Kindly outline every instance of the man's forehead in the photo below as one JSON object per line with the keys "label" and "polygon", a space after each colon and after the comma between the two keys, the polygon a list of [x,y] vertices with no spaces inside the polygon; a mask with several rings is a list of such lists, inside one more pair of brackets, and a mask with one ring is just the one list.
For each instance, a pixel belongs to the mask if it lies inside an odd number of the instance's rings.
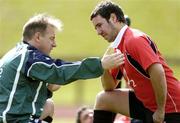
{"label": "man's forehead", "polygon": [[98,15],[92,19],[93,24],[96,25],[101,23],[105,23],[106,21],[106,19],[99,15]]}
{"label": "man's forehead", "polygon": [[92,20],[98,20],[101,21],[106,19],[104,18],[100,15],[95,16]]}

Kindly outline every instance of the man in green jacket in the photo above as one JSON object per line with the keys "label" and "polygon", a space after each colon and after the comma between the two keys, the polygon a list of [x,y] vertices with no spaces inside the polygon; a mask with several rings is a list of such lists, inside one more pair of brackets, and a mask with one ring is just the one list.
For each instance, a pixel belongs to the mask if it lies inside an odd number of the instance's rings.
{"label": "man in green jacket", "polygon": [[0,123],[41,123],[41,120],[38,118],[41,116],[42,110],[47,98],[47,89],[49,84],[65,85],[70,83],[79,79],[84,79],[95,78],[101,76],[104,70],[116,67],[122,64],[124,59],[122,54],[118,53],[113,53],[115,54],[105,56],[101,59],[97,58],[87,58],[81,61],[75,62],[68,62],[58,59],[52,59],[49,55],[51,51],[56,45],[55,38],[56,30],[61,28],[61,24],[59,20],[45,14],[39,14],[29,19],[26,23],[23,28],[23,41],[19,43],[12,49],[8,53],[4,55],[0,61]]}

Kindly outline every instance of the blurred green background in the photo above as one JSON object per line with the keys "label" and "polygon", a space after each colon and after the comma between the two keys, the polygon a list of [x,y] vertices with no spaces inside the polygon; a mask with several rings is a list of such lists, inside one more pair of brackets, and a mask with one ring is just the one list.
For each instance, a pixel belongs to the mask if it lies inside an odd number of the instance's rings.
{"label": "blurred green background", "polygon": [[[89,15],[96,5],[100,0],[32,0],[28,1],[22,0],[0,0],[0,56],[1,56],[14,46],[17,42],[21,40],[22,27],[27,20],[32,16],[37,13],[43,13],[45,12],[54,16],[61,19],[63,23],[64,27],[62,32],[57,35],[57,43],[58,47],[53,51],[51,55],[56,58],[60,58],[72,61],[76,60],[80,60],[86,57],[91,56],[97,56],[101,57],[106,48],[108,44],[105,40],[98,36],[97,36],[93,26],[89,19]],[[114,2],[119,3],[122,7],[125,13],[131,18],[132,22],[132,27],[137,28],[147,33],[155,41],[164,57],[166,58],[169,64],[175,71],[175,75],[180,78],[180,18],[180,0],[114,0]],[[88,105],[93,106],[95,99],[96,94],[101,90],[101,84],[99,78],[89,80],[79,81],[63,87],[55,93],[53,98],[55,102],[56,106],[55,110],[57,111],[64,107],[70,107],[74,109],[71,113],[75,114],[76,109],[82,105]],[[59,115],[55,114],[55,123],[74,123],[74,117],[66,117]]]}

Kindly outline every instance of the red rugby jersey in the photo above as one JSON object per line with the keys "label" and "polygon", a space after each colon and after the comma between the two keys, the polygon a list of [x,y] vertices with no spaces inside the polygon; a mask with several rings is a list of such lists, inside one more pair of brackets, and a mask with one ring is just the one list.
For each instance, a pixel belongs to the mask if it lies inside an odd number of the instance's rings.
{"label": "red rugby jersey", "polygon": [[[143,33],[138,30],[132,29],[126,26],[121,29],[116,39],[112,44],[113,48],[118,48],[125,56],[125,64],[119,68],[120,70],[119,72],[123,73],[123,76],[128,84],[134,89],[135,94],[139,100],[141,100],[145,106],[146,107],[152,111],[155,111],[157,107],[154,93],[150,80],[148,73],[146,71],[150,66],[151,65],[155,63],[161,63],[163,67],[165,72],[167,85],[167,99],[165,109],[166,113],[175,112],[180,112],[180,82],[174,77],[173,72],[168,66],[155,45],[147,35]],[[111,70],[111,75],[112,73],[113,78],[117,78],[118,72],[117,68],[113,70]]]}

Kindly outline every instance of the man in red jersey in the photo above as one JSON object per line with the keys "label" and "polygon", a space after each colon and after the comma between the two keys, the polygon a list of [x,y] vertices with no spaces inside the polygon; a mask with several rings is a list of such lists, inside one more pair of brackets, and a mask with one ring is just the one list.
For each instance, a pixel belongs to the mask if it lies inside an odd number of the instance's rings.
{"label": "man in red jersey", "polygon": [[[180,123],[180,82],[174,77],[173,72],[168,66],[154,43],[149,36],[142,32],[138,30],[128,27],[125,23],[124,13],[120,7],[116,4],[112,2],[108,1],[103,1],[96,6],[92,13],[90,18],[99,36],[101,36],[111,44],[107,51],[105,55],[109,53],[112,49],[119,52],[119,51],[123,53],[125,57],[124,64],[117,69],[106,70],[101,78],[102,84],[104,91],[99,93],[97,96],[94,113],[94,123],[112,123],[114,119],[114,115],[112,112],[116,113],[120,113],[127,116],[141,120],[145,123],[161,123],[165,121],[167,123]],[[115,89],[118,82],[122,77],[123,76],[127,83],[132,89]]]}

